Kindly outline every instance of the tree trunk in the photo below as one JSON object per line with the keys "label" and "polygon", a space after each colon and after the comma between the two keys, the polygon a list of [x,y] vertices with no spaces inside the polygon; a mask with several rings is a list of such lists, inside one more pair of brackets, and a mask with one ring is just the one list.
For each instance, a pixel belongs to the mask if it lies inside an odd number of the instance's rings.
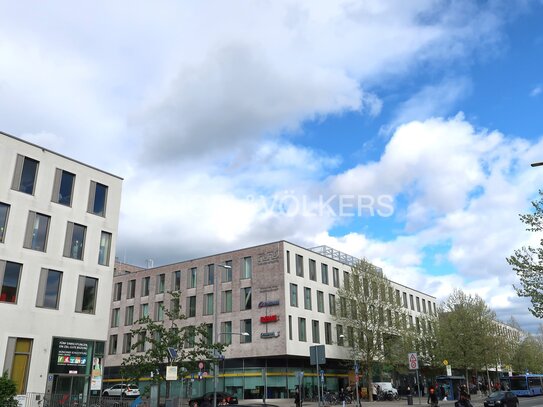
{"label": "tree trunk", "polygon": [[367,385],[368,399],[370,402],[373,401],[373,392],[372,373],[372,368],[371,363],[368,363],[367,374]]}

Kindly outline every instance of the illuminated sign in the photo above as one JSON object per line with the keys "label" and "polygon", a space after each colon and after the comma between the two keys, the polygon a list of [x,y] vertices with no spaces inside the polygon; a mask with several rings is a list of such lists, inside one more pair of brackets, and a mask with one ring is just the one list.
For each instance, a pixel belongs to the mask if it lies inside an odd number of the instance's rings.
{"label": "illuminated sign", "polygon": [[272,306],[276,306],[280,304],[279,300],[275,300],[271,301],[263,301],[259,302],[258,307],[259,308],[269,307]]}
{"label": "illuminated sign", "polygon": [[279,319],[279,317],[277,315],[274,314],[272,315],[261,316],[260,318],[260,322],[263,323],[277,322]]}

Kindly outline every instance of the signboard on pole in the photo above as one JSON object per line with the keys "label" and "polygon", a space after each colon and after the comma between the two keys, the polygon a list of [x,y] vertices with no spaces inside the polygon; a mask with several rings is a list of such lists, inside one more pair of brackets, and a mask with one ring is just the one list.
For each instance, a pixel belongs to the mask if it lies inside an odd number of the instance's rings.
{"label": "signboard on pole", "polygon": [[310,346],[310,365],[314,366],[315,365],[323,365],[326,363],[325,352],[325,345],[316,345],[314,346]]}
{"label": "signboard on pole", "polygon": [[409,353],[408,356],[408,361],[409,369],[412,370],[418,370],[419,368],[417,353]]}
{"label": "signboard on pole", "polygon": [[452,376],[452,370],[451,365],[447,365],[446,368],[447,377],[448,376]]}
{"label": "signboard on pole", "polygon": [[166,366],[166,380],[171,381],[169,380],[174,381],[178,379],[177,370],[177,366]]}

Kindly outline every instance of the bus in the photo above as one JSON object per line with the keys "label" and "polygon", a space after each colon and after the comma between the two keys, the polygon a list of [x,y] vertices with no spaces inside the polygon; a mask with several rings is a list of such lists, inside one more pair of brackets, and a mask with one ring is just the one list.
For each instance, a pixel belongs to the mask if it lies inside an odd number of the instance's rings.
{"label": "bus", "polygon": [[543,374],[525,374],[521,375],[516,375],[507,377],[503,377],[500,379],[501,383],[507,390],[509,390],[518,396],[534,396],[543,394]]}

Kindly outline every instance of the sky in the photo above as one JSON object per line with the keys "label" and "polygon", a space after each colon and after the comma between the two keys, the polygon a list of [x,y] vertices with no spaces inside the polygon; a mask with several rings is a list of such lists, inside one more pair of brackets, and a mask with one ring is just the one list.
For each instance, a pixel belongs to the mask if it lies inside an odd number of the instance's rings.
{"label": "sky", "polygon": [[518,215],[529,211],[543,184],[543,167],[532,168],[529,163],[543,161],[543,0],[426,0],[396,1],[311,0],[197,1],[19,1],[0,0],[0,130],[123,177],[124,181],[116,256],[122,261],[142,266],[151,258],[155,266],[284,239],[308,248],[324,244],[379,265],[390,279],[444,299],[456,288],[481,296],[504,322],[513,316],[524,329],[535,332],[541,322],[528,312],[529,300],[517,296],[513,287],[519,280],[505,260],[518,246],[539,244],[542,235],[527,232]]}

